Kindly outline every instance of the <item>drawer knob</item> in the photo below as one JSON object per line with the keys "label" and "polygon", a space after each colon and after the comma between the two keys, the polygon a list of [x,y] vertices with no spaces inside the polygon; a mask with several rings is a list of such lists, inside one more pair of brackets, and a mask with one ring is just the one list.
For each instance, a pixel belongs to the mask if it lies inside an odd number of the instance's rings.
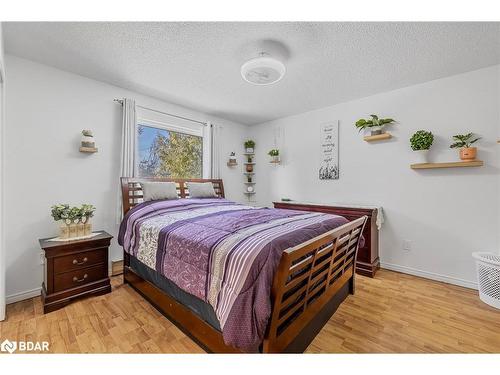
{"label": "drawer knob", "polygon": [[84,274],[83,278],[79,279],[75,276],[74,278],[73,276],[73,282],[82,282],[89,276],[86,274]]}
{"label": "drawer knob", "polygon": [[86,258],[85,256],[82,261],[83,262],[78,262],[77,258],[76,260],[75,258],[72,263],[75,265],[80,265],[85,264],[88,260],[87,256]]}

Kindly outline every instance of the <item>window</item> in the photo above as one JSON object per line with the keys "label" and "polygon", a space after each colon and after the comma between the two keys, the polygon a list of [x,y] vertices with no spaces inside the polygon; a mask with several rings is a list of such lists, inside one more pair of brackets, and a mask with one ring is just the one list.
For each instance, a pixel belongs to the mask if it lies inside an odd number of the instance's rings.
{"label": "window", "polygon": [[157,177],[180,178],[203,178],[203,171],[203,138],[204,137],[173,130],[166,127],[159,127],[147,125],[139,122],[138,127],[138,172],[140,177]]}

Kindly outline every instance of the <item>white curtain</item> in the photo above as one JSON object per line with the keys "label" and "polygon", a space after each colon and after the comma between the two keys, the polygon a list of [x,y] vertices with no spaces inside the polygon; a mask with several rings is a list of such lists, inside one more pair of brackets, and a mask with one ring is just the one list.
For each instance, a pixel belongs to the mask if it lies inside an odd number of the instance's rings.
{"label": "white curtain", "polygon": [[209,124],[211,131],[210,130],[211,140],[211,179],[219,179],[221,175],[220,174],[220,152],[219,141],[221,129],[220,126],[213,124]]}
{"label": "white curtain", "polygon": [[[120,172],[120,177],[137,177],[137,150],[136,146],[137,140],[137,117],[135,100],[124,98],[122,104],[123,108],[122,125],[121,157]],[[122,208],[121,185],[120,186],[120,193],[118,197],[119,204],[118,202],[117,222],[120,223],[122,218]]]}

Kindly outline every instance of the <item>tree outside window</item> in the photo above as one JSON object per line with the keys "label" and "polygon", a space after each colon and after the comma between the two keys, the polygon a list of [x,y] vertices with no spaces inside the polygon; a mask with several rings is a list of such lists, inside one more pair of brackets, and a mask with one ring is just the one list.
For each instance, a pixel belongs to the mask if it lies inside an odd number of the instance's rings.
{"label": "tree outside window", "polygon": [[202,178],[203,152],[203,138],[198,136],[142,125],[138,125],[139,162],[139,177],[188,178]]}

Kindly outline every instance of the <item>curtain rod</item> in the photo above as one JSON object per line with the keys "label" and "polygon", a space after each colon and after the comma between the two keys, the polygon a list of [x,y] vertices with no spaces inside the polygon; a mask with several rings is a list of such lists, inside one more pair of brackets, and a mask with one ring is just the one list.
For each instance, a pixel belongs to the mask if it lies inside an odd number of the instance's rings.
{"label": "curtain rod", "polygon": [[[201,124],[205,126],[209,125],[205,122],[196,120],[181,116],[165,112],[150,108],[139,105],[135,106],[141,108],[148,110],[162,114],[173,117]],[[123,99],[114,99],[114,101],[119,103],[119,104],[123,105]]]}

